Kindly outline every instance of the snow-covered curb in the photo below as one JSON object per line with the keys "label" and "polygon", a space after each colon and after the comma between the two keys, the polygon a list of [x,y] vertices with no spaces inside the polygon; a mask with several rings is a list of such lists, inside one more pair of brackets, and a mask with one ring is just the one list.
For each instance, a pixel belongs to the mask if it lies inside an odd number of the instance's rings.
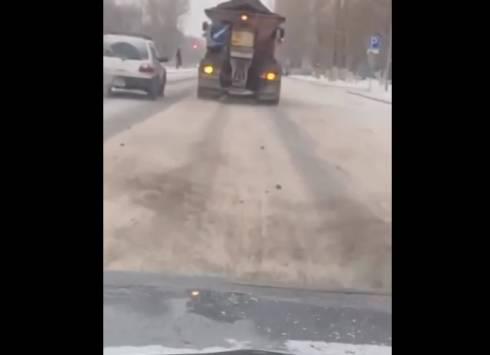
{"label": "snow-covered curb", "polygon": [[302,75],[290,75],[291,78],[311,83],[322,86],[337,88],[342,89],[347,89],[347,93],[387,104],[392,104],[391,97],[391,93],[392,85],[390,85],[388,93],[386,92],[384,86],[377,81],[373,80],[370,85],[369,80],[356,81],[330,80],[324,77],[317,78],[312,76]]}
{"label": "snow-covered curb", "polygon": [[368,92],[362,92],[349,90],[348,93],[354,95],[355,95],[372,100],[388,104],[392,104],[391,97],[387,95],[383,96],[381,93],[381,95],[377,95],[374,93],[372,94]]}
{"label": "snow-covered curb", "polygon": [[336,80],[332,81],[324,77],[317,78],[312,76],[302,75],[291,75],[288,77],[297,80],[299,80],[316,84],[323,86],[332,87],[343,89],[368,89],[369,85],[368,81],[350,81]]}

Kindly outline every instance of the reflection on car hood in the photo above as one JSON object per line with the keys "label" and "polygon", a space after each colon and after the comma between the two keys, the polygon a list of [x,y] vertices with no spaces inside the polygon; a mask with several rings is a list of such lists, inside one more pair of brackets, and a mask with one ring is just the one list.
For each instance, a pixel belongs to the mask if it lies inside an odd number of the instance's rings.
{"label": "reflection on car hood", "polygon": [[185,348],[177,349],[160,346],[134,347],[127,347],[105,348],[104,355],[180,355],[189,354],[212,355],[216,354],[221,355],[392,355],[391,347],[387,346],[369,345],[354,345],[335,343],[330,343],[299,341],[288,341],[286,345],[286,349],[280,352],[263,350],[250,350],[246,349],[234,350],[223,348],[216,348],[194,349]]}
{"label": "reflection on car hood", "polygon": [[173,278],[137,273],[104,273],[104,355],[144,355],[210,353],[237,350],[234,354],[257,354],[271,351],[280,354],[318,355],[323,354],[391,354],[391,296],[364,295],[267,288],[237,285],[219,279],[205,278]]}
{"label": "reflection on car hood", "polygon": [[144,355],[164,354],[173,355],[196,354],[205,355],[273,355],[291,355],[281,352],[275,352],[263,350],[248,350],[244,349],[236,350],[229,350],[217,348],[204,349],[200,351],[189,349],[175,349],[155,346],[151,347],[137,348],[115,348],[107,350],[106,348],[104,351],[104,355],[129,355],[133,354]]}

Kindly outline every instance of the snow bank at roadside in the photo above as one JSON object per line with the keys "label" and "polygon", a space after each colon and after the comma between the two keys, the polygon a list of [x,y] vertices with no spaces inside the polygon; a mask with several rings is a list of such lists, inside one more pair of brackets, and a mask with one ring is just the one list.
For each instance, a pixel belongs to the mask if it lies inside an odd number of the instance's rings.
{"label": "snow bank at roadside", "polygon": [[371,83],[367,80],[348,81],[342,80],[330,80],[327,78],[322,76],[318,78],[313,76],[303,75],[290,75],[291,78],[304,81],[335,88],[348,89],[349,93],[375,100],[387,103],[391,103],[392,99],[392,84],[389,85],[388,91],[385,91],[384,85],[377,80],[372,79]]}
{"label": "snow bank at roadside", "polygon": [[391,83],[388,87],[388,91],[385,90],[385,86],[377,81],[373,81],[369,89],[369,83],[367,89],[360,90],[358,89],[353,89],[349,90],[349,93],[373,100],[382,102],[387,103],[392,103],[392,87]]}
{"label": "snow bank at roadside", "polygon": [[392,99],[391,92],[379,92],[359,91],[349,91],[349,93],[355,95],[369,99],[385,103],[390,104],[392,103]]}
{"label": "snow bank at roadside", "polygon": [[323,85],[332,87],[343,88],[367,89],[368,89],[369,85],[368,81],[365,80],[355,81],[335,80],[331,80],[323,76],[317,77],[306,75],[290,75],[291,78]]}

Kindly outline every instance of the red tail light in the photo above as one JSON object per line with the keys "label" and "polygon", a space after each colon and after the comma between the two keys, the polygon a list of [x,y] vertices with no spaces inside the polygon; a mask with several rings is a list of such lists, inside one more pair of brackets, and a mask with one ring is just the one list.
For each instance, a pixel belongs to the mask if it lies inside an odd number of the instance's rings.
{"label": "red tail light", "polygon": [[144,64],[140,66],[139,71],[143,73],[154,73],[155,69],[149,64]]}

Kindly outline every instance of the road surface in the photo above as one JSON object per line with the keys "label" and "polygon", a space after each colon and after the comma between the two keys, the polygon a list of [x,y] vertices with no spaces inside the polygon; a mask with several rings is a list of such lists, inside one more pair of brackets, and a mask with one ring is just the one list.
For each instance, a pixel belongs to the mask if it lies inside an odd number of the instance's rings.
{"label": "road surface", "polygon": [[255,105],[251,102],[230,100],[206,101],[196,99],[196,80],[185,80],[169,84],[165,98],[154,103],[136,95],[104,99],[104,267],[106,271],[138,271],[188,275],[222,276],[229,280],[244,283],[331,290],[352,289],[391,293],[391,106],[350,94],[344,89],[320,86],[285,77],[283,83],[281,104],[277,107]]}

